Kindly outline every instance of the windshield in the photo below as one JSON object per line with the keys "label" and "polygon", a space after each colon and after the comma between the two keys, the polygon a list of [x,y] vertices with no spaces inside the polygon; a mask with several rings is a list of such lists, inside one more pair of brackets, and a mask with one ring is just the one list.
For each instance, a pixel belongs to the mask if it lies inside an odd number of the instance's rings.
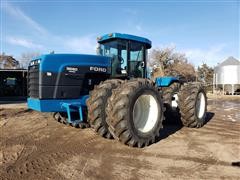
{"label": "windshield", "polygon": [[118,74],[119,75],[126,75],[127,73],[127,41],[121,40],[115,40],[113,41],[112,41],[101,44],[100,45],[98,52],[99,55],[112,57],[112,75],[115,76]]}
{"label": "windshield", "polygon": [[100,49],[98,54],[100,55],[107,56],[111,56],[111,57],[115,55],[120,56],[121,56],[124,51],[126,55],[127,53],[127,42],[125,41],[120,40],[116,40],[114,41],[106,42],[102,44],[100,44]]}

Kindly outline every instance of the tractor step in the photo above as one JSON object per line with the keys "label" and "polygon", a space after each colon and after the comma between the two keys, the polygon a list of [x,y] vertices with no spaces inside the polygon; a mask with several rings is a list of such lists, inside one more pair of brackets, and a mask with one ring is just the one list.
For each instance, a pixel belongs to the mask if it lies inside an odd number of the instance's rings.
{"label": "tractor step", "polygon": [[[83,107],[87,106],[86,105],[81,103],[62,103],[62,108],[66,109],[67,115],[68,116],[67,121],[68,123],[74,125],[72,126],[80,125],[78,124],[83,123]],[[73,119],[72,114],[71,116],[71,112],[79,112],[79,118],[81,119]]]}

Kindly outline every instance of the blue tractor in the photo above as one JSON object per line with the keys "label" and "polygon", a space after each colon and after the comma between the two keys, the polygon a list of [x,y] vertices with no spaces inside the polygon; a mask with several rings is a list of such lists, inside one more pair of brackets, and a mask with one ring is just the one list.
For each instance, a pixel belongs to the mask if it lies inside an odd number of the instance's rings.
{"label": "blue tractor", "polygon": [[177,77],[159,77],[154,80],[147,79],[148,74],[146,65],[147,61],[148,51],[151,47],[151,41],[145,38],[126,34],[116,33],[111,33],[98,38],[97,55],[69,54],[51,54],[43,55],[31,61],[28,68],[28,108],[42,112],[52,112],[55,119],[60,122],[82,128],[90,126],[100,135],[106,138],[114,138],[127,145],[137,147],[144,147],[155,142],[160,135],[163,120],[174,117],[176,113],[180,114],[183,125],[190,127],[201,127],[204,123],[206,113],[207,101],[205,92],[201,85],[193,83],[182,83]]}

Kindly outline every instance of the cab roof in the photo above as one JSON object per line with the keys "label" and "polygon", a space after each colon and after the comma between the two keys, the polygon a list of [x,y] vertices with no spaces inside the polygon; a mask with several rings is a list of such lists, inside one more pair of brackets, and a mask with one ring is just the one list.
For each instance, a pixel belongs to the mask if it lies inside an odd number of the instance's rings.
{"label": "cab roof", "polygon": [[128,34],[116,33],[109,33],[111,34],[106,34],[102,36],[97,38],[98,42],[98,43],[102,43],[108,41],[112,39],[119,39],[130,40],[146,44],[146,48],[149,49],[151,48],[152,44],[152,42],[146,38],[141,37],[133,35]]}

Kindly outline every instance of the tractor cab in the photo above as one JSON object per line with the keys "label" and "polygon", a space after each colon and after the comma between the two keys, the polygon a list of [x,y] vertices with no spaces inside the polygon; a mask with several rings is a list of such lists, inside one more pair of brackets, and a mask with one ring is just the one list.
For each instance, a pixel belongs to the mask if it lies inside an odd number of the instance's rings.
{"label": "tractor cab", "polygon": [[151,48],[151,41],[145,38],[140,37],[131,35],[116,33],[111,33],[98,38],[98,42],[99,44],[97,48],[97,54],[104,56],[111,57],[111,76],[114,78],[145,78],[146,76],[147,50]]}

